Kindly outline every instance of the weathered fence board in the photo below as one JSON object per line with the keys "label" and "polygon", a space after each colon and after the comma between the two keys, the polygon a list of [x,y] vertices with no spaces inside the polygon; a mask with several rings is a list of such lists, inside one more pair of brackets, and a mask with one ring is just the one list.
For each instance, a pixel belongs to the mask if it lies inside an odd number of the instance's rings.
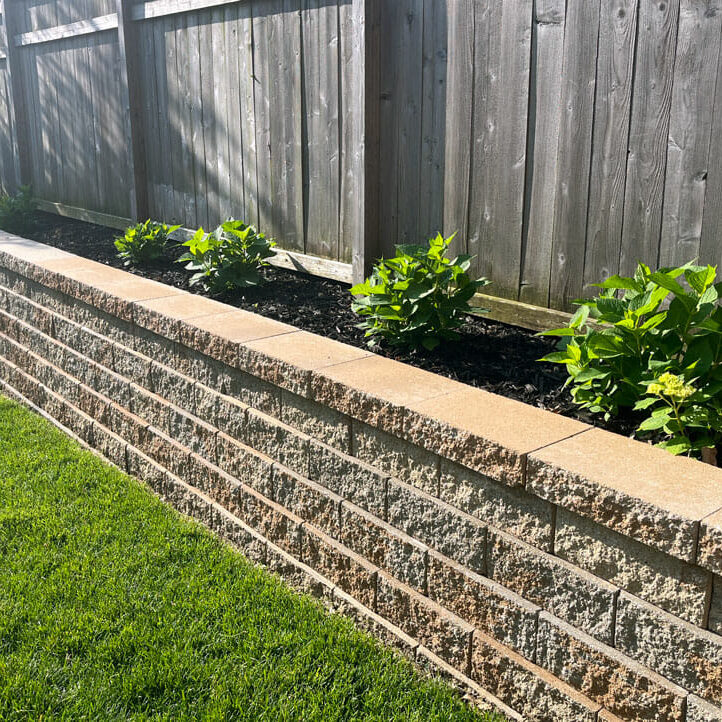
{"label": "weathered fence board", "polygon": [[[10,190],[25,178],[43,201],[119,218],[145,213],[190,227],[212,227],[230,215],[257,224],[289,251],[335,262],[333,275],[359,275],[379,254],[389,255],[398,242],[419,242],[439,230],[457,234],[452,249],[475,256],[473,271],[493,278],[492,293],[516,301],[564,309],[606,275],[630,272],[636,261],[679,263],[697,256],[703,261],[722,263],[722,52],[722,0],[593,0],[571,3],[560,0],[89,0],[14,0],[10,7],[11,47],[0,47],[0,185]],[[306,261],[315,270],[332,267]],[[136,43],[130,58],[125,44]]]}

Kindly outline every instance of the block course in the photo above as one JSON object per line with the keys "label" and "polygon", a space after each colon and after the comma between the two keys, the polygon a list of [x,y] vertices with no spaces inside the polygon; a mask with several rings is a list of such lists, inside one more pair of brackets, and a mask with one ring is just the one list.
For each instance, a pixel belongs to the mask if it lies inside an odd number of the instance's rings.
{"label": "block course", "polygon": [[504,399],[323,339],[315,356],[311,334],[138,278],[28,242],[0,240],[0,381],[5,391],[38,407],[119,466],[149,483],[175,506],[204,523],[303,590],[318,595],[409,650],[413,658],[487,692],[527,719],[706,719],[722,712],[720,610],[722,474],[685,459],[672,469],[692,490],[682,503],[653,466],[672,457],[644,446],[633,482],[644,472],[637,497],[629,480],[575,462],[588,443],[617,450],[618,441],[599,431]]}

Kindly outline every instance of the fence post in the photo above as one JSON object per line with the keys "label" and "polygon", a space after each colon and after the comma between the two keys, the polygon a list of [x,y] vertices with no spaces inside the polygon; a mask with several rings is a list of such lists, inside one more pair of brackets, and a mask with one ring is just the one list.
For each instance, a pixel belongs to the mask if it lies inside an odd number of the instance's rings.
{"label": "fence post", "polygon": [[141,95],[138,38],[138,25],[131,18],[132,0],[116,0],[118,23],[118,35],[120,62],[120,82],[127,146],[130,152],[130,213],[132,221],[138,221],[147,218],[149,214],[145,145],[142,122],[142,100]]}
{"label": "fence post", "polygon": [[5,31],[7,72],[10,78],[12,114],[15,134],[16,154],[15,173],[17,182],[22,185],[29,185],[32,181],[32,170],[30,152],[29,117],[26,109],[22,73],[19,55],[23,50],[15,45],[14,38],[17,33],[17,12],[23,8],[17,4],[13,8],[13,3],[0,0],[0,11],[2,15]]}
{"label": "fence post", "polygon": [[361,179],[359,201],[361,209],[359,226],[355,235],[352,252],[352,278],[354,283],[362,282],[369,273],[375,261],[380,256],[379,237],[379,153],[380,131],[380,4],[382,0],[352,0],[354,13],[361,34],[360,41],[358,86],[356,96],[359,101],[357,105],[359,132],[357,139],[359,144],[358,169]]}

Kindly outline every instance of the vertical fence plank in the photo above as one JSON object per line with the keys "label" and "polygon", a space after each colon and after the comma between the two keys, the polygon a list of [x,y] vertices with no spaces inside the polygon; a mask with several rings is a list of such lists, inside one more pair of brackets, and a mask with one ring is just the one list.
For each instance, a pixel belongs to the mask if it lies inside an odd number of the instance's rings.
{"label": "vertical fence plank", "polygon": [[279,238],[281,229],[275,221],[273,212],[274,184],[276,180],[271,171],[271,113],[272,81],[270,65],[272,13],[277,12],[278,0],[254,0],[253,27],[253,77],[256,137],[258,212],[260,229],[272,237]]}
{"label": "vertical fence plank", "polygon": [[13,41],[14,37],[17,32],[18,15],[22,8],[11,1],[5,0],[0,0],[0,9],[4,22],[7,46],[6,66],[10,81],[15,140],[17,147],[17,167],[18,181],[22,184],[28,184],[32,179],[32,172],[30,152],[30,118],[26,104],[24,88],[22,48],[16,47]]}
{"label": "vertical fence plank", "polygon": [[397,50],[401,63],[396,75],[396,86],[394,92],[397,106],[396,111],[398,115],[397,154],[398,235],[396,243],[419,243],[419,213],[422,131],[422,83],[424,0],[397,0],[401,14]]}
{"label": "vertical fence plank", "polygon": [[344,166],[342,196],[342,225],[344,237],[351,245],[352,274],[354,282],[360,282],[368,275],[374,262],[381,254],[381,240],[379,231],[381,122],[381,37],[382,17],[380,0],[353,0],[350,4],[340,7],[343,45],[342,50],[345,83],[341,94],[350,109],[362,107],[363,113],[351,112],[344,125]]}
{"label": "vertical fence plank", "polygon": [[447,3],[430,0],[424,0],[423,21],[421,136],[421,151],[419,181],[419,200],[418,239],[422,240],[441,231],[443,224],[443,195],[445,151],[448,36]]}
{"label": "vertical fence plank", "polygon": [[722,27],[722,3],[718,0],[682,0],[681,6],[673,87],[659,261],[663,266],[678,265],[696,258],[699,253],[712,124],[714,97]]}
{"label": "vertical fence plank", "polygon": [[639,21],[640,30],[636,50],[636,64],[628,154],[620,266],[620,273],[631,274],[638,260],[653,264],[657,261],[661,222],[670,110],[679,6],[679,0],[660,3],[653,0],[640,0]]}
{"label": "vertical fence plank", "polygon": [[457,234],[454,246],[455,251],[467,250],[470,182],[473,120],[473,72],[475,52],[475,0],[457,0],[448,3],[447,16],[448,32],[447,89],[445,102],[447,110],[446,119],[443,199],[444,197],[443,230],[445,235]]}
{"label": "vertical fence plank", "polygon": [[304,145],[305,153],[304,194],[306,241],[306,253],[336,259],[339,254],[340,153],[339,124],[339,77],[338,6],[321,0],[303,0],[302,27],[303,31],[304,75],[303,79],[304,97]]}
{"label": "vertical fence plank", "polygon": [[722,203],[718,200],[722,198],[722,52],[720,52],[718,61],[715,99],[708,171],[700,248],[700,259],[701,263],[722,264]]}
{"label": "vertical fence plank", "polygon": [[561,109],[562,76],[559,70],[563,62],[565,23],[565,0],[537,0],[532,39],[532,67],[526,191],[527,197],[527,218],[522,250],[519,300],[526,303],[546,306],[548,302],[554,227],[554,212],[557,181],[557,159]]}
{"label": "vertical fence plank", "polygon": [[224,11],[224,20],[223,25],[226,54],[225,58],[226,102],[225,114],[227,125],[227,149],[228,197],[225,214],[248,222],[245,211],[244,182],[244,164],[243,141],[241,127],[242,110],[240,92],[239,65],[238,6],[225,6]]}
{"label": "vertical fence plank", "polygon": [[[127,146],[130,150],[130,213],[133,221],[148,216],[147,182],[145,160],[145,144],[142,132],[142,98],[139,97],[140,85],[137,81],[140,70],[138,66],[139,54],[137,38],[137,30],[131,19],[131,0],[117,0],[116,7],[118,18],[118,38],[120,54],[120,77],[123,100],[122,108],[126,119]],[[132,78],[133,82],[128,81]]]}
{"label": "vertical fence plank", "polygon": [[211,13],[212,53],[214,57],[214,68],[212,85],[214,114],[212,118],[211,131],[214,135],[216,175],[216,183],[218,198],[218,221],[224,221],[232,215],[231,202],[229,152],[230,120],[228,116],[227,96],[229,92],[228,63],[232,49],[226,47],[224,8],[216,6]]}
{"label": "vertical fence plank", "polygon": [[254,40],[253,3],[249,2],[238,6],[238,17],[239,48],[238,53],[241,114],[242,155],[245,217],[251,223],[259,225],[259,193],[257,171],[257,142],[255,92],[256,80],[254,66]]}
{"label": "vertical fence plank", "polygon": [[628,135],[630,118],[637,12],[637,0],[602,0],[601,6],[590,186],[586,241],[586,256],[584,264],[584,282],[585,292],[590,286],[618,272],[624,205]]}
{"label": "vertical fence plank", "polygon": [[562,113],[557,161],[558,166],[550,300],[556,308],[569,308],[573,300],[581,295],[584,258],[584,240],[586,232],[595,90],[596,64],[600,4],[598,0],[582,3],[568,3],[567,11],[564,51],[562,98]]}

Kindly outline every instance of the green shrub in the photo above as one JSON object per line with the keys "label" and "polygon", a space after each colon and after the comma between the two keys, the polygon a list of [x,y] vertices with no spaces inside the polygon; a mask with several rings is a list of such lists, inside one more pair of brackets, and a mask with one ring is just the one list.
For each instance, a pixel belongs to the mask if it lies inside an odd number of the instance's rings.
{"label": "green shrub", "polygon": [[465,321],[465,315],[474,311],[468,303],[478,289],[490,283],[485,279],[471,280],[468,274],[471,259],[467,255],[448,260],[446,253],[453,236],[445,239],[440,234],[429,240],[428,247],[413,245],[396,246],[397,256],[379,261],[366,281],[353,287],[350,292],[356,297],[352,303],[352,310],[365,319],[358,327],[365,330],[369,346],[374,347],[380,338],[391,345],[434,350],[442,341],[459,339],[459,335],[456,331]]}
{"label": "green shrub", "polygon": [[608,418],[628,409],[648,414],[637,431],[643,436],[649,433],[665,437],[660,444],[674,453],[693,453],[704,447],[717,445],[722,438],[721,414],[722,391],[722,308],[719,301],[722,283],[716,283],[716,267],[689,264],[676,268],[663,268],[655,272],[640,262],[633,277],[615,276],[598,285],[602,290],[597,298],[577,302],[580,306],[567,327],[544,332],[561,338],[560,350],[541,360],[566,364],[574,401],[581,406]]}
{"label": "green shrub", "polygon": [[21,186],[16,195],[3,194],[0,198],[0,228],[7,232],[20,235],[30,230],[34,224],[34,214],[36,210],[36,205],[30,186]]}
{"label": "green shrub", "polygon": [[246,288],[263,284],[260,269],[267,264],[266,259],[273,257],[275,242],[267,238],[254,227],[237,220],[230,219],[208,234],[201,228],[184,245],[189,249],[177,262],[187,262],[186,269],[195,272],[190,280],[190,285],[202,284],[211,293],[219,293],[237,288]]}
{"label": "green shrub", "polygon": [[148,219],[144,222],[135,225],[128,228],[123,235],[115,240],[115,246],[118,251],[117,256],[123,260],[125,266],[140,266],[145,265],[161,257],[167,245],[170,235],[181,227],[179,225],[171,226]]}

